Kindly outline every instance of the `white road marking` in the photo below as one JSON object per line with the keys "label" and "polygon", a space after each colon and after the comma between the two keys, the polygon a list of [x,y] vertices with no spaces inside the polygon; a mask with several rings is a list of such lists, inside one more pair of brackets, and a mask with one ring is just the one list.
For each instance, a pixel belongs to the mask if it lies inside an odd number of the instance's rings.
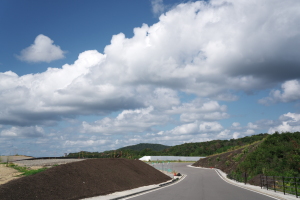
{"label": "white road marking", "polygon": [[183,180],[187,175],[183,175],[183,177],[174,183],[167,186],[166,186],[156,189],[146,192],[132,196],[128,197],[125,197],[124,200],[133,198],[139,196],[152,192],[166,188],[174,185],[177,184]]}

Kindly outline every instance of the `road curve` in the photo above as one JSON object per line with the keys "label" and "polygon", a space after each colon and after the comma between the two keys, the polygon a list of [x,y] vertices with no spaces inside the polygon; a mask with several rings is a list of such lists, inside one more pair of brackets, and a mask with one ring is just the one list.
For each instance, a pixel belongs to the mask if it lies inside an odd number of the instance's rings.
{"label": "road curve", "polygon": [[174,163],[173,165],[175,170],[188,176],[177,184],[138,196],[129,199],[134,200],[152,200],[156,199],[163,200],[269,200],[274,199],[270,197],[259,194],[227,183],[219,177],[219,175],[213,170],[187,167],[187,163]]}

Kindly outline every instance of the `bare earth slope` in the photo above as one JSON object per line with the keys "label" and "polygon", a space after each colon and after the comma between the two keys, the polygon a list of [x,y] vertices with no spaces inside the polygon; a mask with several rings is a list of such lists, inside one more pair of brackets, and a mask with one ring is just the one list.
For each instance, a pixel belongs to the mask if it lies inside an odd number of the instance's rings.
{"label": "bare earth slope", "polygon": [[51,168],[43,172],[30,176],[14,180],[0,186],[0,194],[1,200],[11,200],[28,199],[32,200],[36,199],[51,200],[68,200],[79,199],[112,193],[118,191],[131,189],[142,186],[161,183],[169,180],[171,178],[145,163],[138,160],[116,159],[91,159],[78,162],[70,163]]}
{"label": "bare earth slope", "polygon": [[[205,158],[199,160],[193,164],[193,166],[200,167],[211,168],[209,167],[217,168],[228,174],[229,174],[234,171],[236,171],[240,163],[247,157],[248,153],[253,152],[256,148],[261,142],[260,140],[260,142],[256,142],[250,145],[245,146],[235,150],[215,155],[212,155]],[[249,184],[260,186],[260,175],[258,175],[249,180],[248,181]]]}
{"label": "bare earth slope", "polygon": [[4,184],[14,179],[15,179],[19,178],[15,176],[22,174],[17,171],[17,170],[7,167],[6,166],[5,164],[0,164],[0,185],[3,184]]}
{"label": "bare earth slope", "polygon": [[228,174],[233,171],[237,169],[239,164],[246,158],[249,153],[253,152],[256,148],[261,142],[261,141],[253,143],[252,144],[241,147],[238,149],[214,155],[208,156],[205,158],[199,160],[193,164],[193,166],[200,167],[204,167],[208,168],[212,167],[217,168]]}

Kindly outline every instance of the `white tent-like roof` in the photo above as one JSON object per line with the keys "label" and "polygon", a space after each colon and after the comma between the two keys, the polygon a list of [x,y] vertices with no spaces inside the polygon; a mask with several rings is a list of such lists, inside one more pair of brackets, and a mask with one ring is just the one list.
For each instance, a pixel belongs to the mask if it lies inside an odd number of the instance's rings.
{"label": "white tent-like roof", "polygon": [[144,156],[138,160],[145,161],[197,161],[202,158],[206,158],[204,157],[192,157],[176,156]]}

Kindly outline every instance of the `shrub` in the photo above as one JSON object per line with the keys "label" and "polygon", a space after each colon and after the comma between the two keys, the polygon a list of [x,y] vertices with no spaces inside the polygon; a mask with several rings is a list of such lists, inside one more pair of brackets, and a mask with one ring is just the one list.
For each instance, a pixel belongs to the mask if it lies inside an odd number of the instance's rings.
{"label": "shrub", "polygon": [[227,167],[228,166],[230,165],[230,161],[227,160],[225,163]]}
{"label": "shrub", "polygon": [[244,154],[237,154],[234,158],[233,156],[233,160],[236,162],[240,161],[240,160],[243,155]]}
{"label": "shrub", "polygon": [[243,151],[244,155],[245,154],[249,152],[249,147],[246,147]]}

